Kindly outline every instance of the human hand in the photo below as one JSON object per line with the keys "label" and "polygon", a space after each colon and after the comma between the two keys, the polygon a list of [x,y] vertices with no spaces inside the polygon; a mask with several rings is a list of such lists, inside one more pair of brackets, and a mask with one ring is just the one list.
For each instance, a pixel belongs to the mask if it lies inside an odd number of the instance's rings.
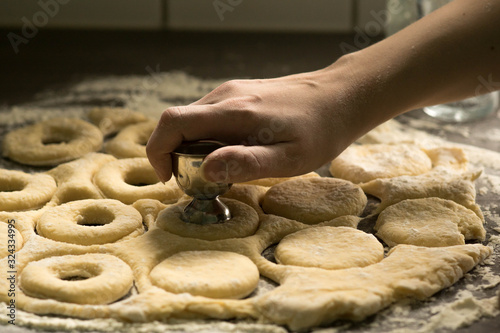
{"label": "human hand", "polygon": [[204,176],[208,181],[233,183],[268,177],[282,177],[299,175],[316,169],[336,156],[356,138],[356,133],[350,129],[349,104],[345,97],[347,78],[338,71],[332,74],[332,69],[324,69],[316,72],[294,75],[274,79],[258,80],[236,80],[226,82],[198,101],[187,106],[171,107],[164,111],[158,124],[147,145],[148,158],[162,181],[170,179],[172,171],[170,153],[184,141],[210,139],[226,142],[228,146],[218,149],[206,157],[202,167]]}

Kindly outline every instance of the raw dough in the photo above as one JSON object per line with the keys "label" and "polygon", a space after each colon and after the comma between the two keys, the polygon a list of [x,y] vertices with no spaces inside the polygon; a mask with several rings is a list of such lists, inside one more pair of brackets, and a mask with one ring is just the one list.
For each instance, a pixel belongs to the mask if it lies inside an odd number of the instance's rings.
{"label": "raw dough", "polygon": [[183,209],[190,201],[185,201],[169,206],[159,214],[156,223],[157,227],[174,234],[184,237],[195,238],[211,241],[232,238],[242,238],[252,235],[257,229],[259,225],[259,218],[255,210],[242,202],[226,198],[221,198],[221,201],[227,205],[232,215],[231,219],[223,223],[201,225],[184,222],[180,217]]}
{"label": "raw dough", "polygon": [[20,171],[0,169],[0,211],[17,211],[37,209],[41,207],[49,201],[55,193],[57,186],[55,181],[50,175],[44,174],[30,174]]}
{"label": "raw dough", "polygon": [[174,178],[170,179],[167,183],[163,184],[160,182],[153,168],[147,158],[137,157],[112,161],[103,166],[96,175],[94,181],[105,197],[118,200],[126,204],[131,204],[140,199],[148,198],[170,203],[175,202],[184,194],[178,187]]}
{"label": "raw dough", "polygon": [[151,279],[153,284],[167,291],[178,294],[183,293],[188,293],[192,295],[222,299],[226,298],[235,299],[246,297],[256,288],[259,281],[259,271],[253,262],[245,256],[232,252],[210,251],[189,251],[176,254],[164,260],[151,271]]}
{"label": "raw dough", "polygon": [[156,126],[156,121],[146,121],[140,123],[127,126],[114,137],[105,144],[105,151],[110,154],[118,158],[147,157],[145,145],[147,144],[148,140]]}
{"label": "raw dough", "polygon": [[141,113],[132,111],[124,108],[102,107],[91,109],[88,115],[90,121],[98,127],[105,136],[116,133],[127,126],[141,122],[147,121],[149,119]]}
{"label": "raw dough", "polygon": [[281,216],[308,224],[314,224],[330,220],[343,215],[360,215],[363,211],[367,203],[367,199],[360,187],[348,181],[339,179],[327,178],[303,178],[290,180],[278,184],[270,188],[266,194],[263,201],[262,206],[265,212],[269,214],[273,214]]}
{"label": "raw dough", "polygon": [[14,237],[9,237],[13,235],[11,231],[9,234],[9,227],[8,223],[0,222],[0,244],[3,244],[0,248],[0,259],[5,257],[9,254],[13,254],[9,250],[8,245],[14,245],[10,248],[15,251],[19,251],[22,247],[24,243],[22,236],[17,229],[11,227],[10,229],[14,231]]}
{"label": "raw dough", "polygon": [[481,240],[485,240],[485,231],[481,219],[472,211],[452,201],[439,198],[426,198],[422,199],[415,199],[405,200],[387,208],[380,214],[374,228],[378,231],[376,235],[382,239],[386,244],[392,247],[398,244],[410,244],[422,246],[433,247],[456,245],[464,244],[464,240],[476,239]]}
{"label": "raw dough", "polygon": [[24,268],[19,277],[19,285],[26,294],[38,298],[47,298],[65,302],[84,304],[107,304],[117,300],[126,295],[132,287],[133,277],[130,267],[120,259],[107,254],[86,254],[77,256],[73,255],[57,256],[31,262]]}
{"label": "raw dough", "polygon": [[372,235],[356,229],[347,227],[314,227],[291,234],[285,237],[278,245],[275,251],[275,257],[278,263],[306,267],[316,267],[326,269],[342,269],[354,267],[364,267],[381,261],[384,257],[384,249],[382,244]]}
{"label": "raw dough", "polygon": [[143,233],[142,218],[138,211],[132,207],[125,205],[117,200],[107,199],[95,200],[89,199],[87,200],[75,201],[51,208],[41,215],[38,221],[36,228],[39,235],[58,241],[82,245],[104,244],[117,241],[127,237],[134,237]]}
{"label": "raw dough", "polygon": [[278,184],[292,179],[307,178],[318,178],[321,176],[317,173],[315,172],[311,172],[306,174],[294,177],[269,178],[264,178],[246,182],[242,183],[242,184],[253,185],[263,186],[267,187],[271,187]]}
{"label": "raw dough", "polygon": [[90,152],[98,151],[102,147],[103,138],[102,133],[93,125],[83,120],[70,118],[55,118],[18,129],[10,132],[5,136],[3,144],[3,155],[17,162],[29,165],[40,166],[49,166],[73,160],[82,156]]}
{"label": "raw dough", "polygon": [[449,172],[448,168],[438,167],[429,172],[421,175],[413,176],[402,176],[391,178],[383,178],[374,180],[359,185],[365,192],[381,199],[381,203],[373,214],[377,214],[387,207],[406,199],[414,199],[430,197],[437,197],[454,201],[472,210],[484,221],[484,217],[479,206],[476,202],[476,190],[473,182],[480,176],[481,171],[462,173]]}
{"label": "raw dough", "polygon": [[366,145],[352,145],[336,158],[332,162],[330,166],[330,172],[333,176],[351,181],[354,183],[361,183],[370,181],[379,178],[388,178],[405,175],[418,175],[430,171],[432,166],[430,158],[418,146],[409,144],[394,145],[386,144],[370,144]]}
{"label": "raw dough", "polygon": [[427,149],[423,149],[430,159],[431,159],[433,168],[440,167],[444,168],[449,171],[455,171],[462,172],[467,171],[468,159],[463,149],[458,147],[439,147],[437,148]]}

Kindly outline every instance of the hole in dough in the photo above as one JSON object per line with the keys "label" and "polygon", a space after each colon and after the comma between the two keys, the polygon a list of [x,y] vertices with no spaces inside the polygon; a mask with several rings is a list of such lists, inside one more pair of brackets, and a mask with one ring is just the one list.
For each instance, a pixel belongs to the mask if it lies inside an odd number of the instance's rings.
{"label": "hole in dough", "polygon": [[85,226],[103,226],[112,222],[116,218],[115,214],[104,207],[96,206],[92,206],[85,208],[81,211],[81,215],[77,216],[77,224]]}

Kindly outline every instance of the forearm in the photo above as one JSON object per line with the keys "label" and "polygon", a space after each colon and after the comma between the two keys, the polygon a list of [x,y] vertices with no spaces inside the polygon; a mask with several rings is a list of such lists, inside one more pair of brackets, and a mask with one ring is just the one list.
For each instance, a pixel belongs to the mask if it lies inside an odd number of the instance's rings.
{"label": "forearm", "polygon": [[[362,115],[367,126],[373,126],[406,111],[424,106],[448,102],[500,89],[500,0],[456,0],[446,6],[434,12],[396,34],[374,45],[355,53],[346,56],[340,61],[341,65],[349,67],[351,72],[350,80],[354,82],[355,96],[361,96],[358,109],[371,113]],[[339,67],[335,63],[331,68]]]}

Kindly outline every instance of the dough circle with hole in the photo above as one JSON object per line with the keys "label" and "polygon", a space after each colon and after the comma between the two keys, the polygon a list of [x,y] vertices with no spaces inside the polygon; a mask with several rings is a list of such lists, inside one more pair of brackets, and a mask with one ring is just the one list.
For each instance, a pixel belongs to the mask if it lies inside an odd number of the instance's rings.
{"label": "dough circle with hole", "polygon": [[105,164],[95,177],[95,183],[107,198],[115,199],[127,204],[131,204],[140,199],[155,199],[164,202],[174,202],[180,198],[183,194],[177,185],[174,178],[164,184],[160,182],[153,168],[146,157],[137,157],[118,160]]}
{"label": "dough circle with hole", "polygon": [[432,164],[431,160],[425,152],[415,145],[407,144],[396,145],[384,144],[370,144],[366,145],[352,145],[336,158],[331,163],[329,170],[333,176],[351,181],[356,184],[370,181],[379,178],[388,178],[406,175],[417,175],[422,174],[431,170]]}
{"label": "dough circle with hole", "polygon": [[57,187],[55,180],[49,175],[40,173],[38,174],[30,174],[19,171],[2,169],[0,172],[0,211],[15,211],[30,210],[39,208],[49,201],[56,191]]}
{"label": "dough circle with hole", "polygon": [[267,213],[281,216],[308,224],[316,224],[324,221],[328,221],[341,216],[350,215],[358,215],[362,213],[367,203],[367,198],[360,187],[346,180],[330,178],[300,178],[286,181],[270,188],[265,195],[262,205],[263,209]]}
{"label": "dough circle with hole", "polygon": [[82,245],[88,245],[112,243],[123,239],[137,236],[143,233],[142,217],[137,210],[116,200],[108,199],[89,199],[85,200],[75,201],[51,208],[42,214],[37,222],[36,229],[39,235],[57,241]]}
{"label": "dough circle with hole", "polygon": [[146,150],[145,146],[148,140],[156,126],[156,121],[148,121],[128,126],[121,131],[112,139],[105,144],[105,151],[110,154],[118,158],[146,157]]}
{"label": "dough circle with hole", "polygon": [[184,237],[194,238],[212,241],[233,238],[242,238],[253,235],[259,226],[259,218],[257,212],[250,206],[242,202],[226,198],[221,198],[221,201],[227,205],[232,215],[231,219],[222,223],[202,225],[184,222],[181,218],[181,214],[184,208],[190,201],[183,201],[165,208],[157,217],[156,224],[159,228],[174,234]]}
{"label": "dough circle with hole", "polygon": [[188,293],[192,295],[213,298],[220,298],[238,299],[247,296],[256,288],[259,281],[259,271],[253,262],[248,258],[242,255],[233,252],[211,251],[189,251],[176,254],[164,260],[152,270],[150,276],[153,284],[167,291],[178,294],[183,293]]}
{"label": "dough circle with hole", "polygon": [[23,292],[32,297],[53,299],[63,302],[82,304],[108,304],[121,298],[129,292],[133,285],[133,274],[131,268],[119,258],[106,254],[85,254],[81,255],[67,255],[50,257],[29,263],[21,272],[19,279],[19,285]]}
{"label": "dough circle with hole", "polygon": [[103,136],[100,130],[95,126],[83,120],[74,118],[55,118],[28,126],[9,132],[5,137],[3,145],[3,155],[17,162],[24,164],[38,166],[49,166],[73,160],[91,152],[97,151],[101,148],[103,141]]}
{"label": "dough circle with hole", "polygon": [[372,235],[356,229],[348,227],[312,227],[291,234],[283,238],[276,248],[275,255],[276,260],[281,264],[305,267],[315,267],[332,270],[349,268],[354,267],[364,267],[381,261],[384,257],[384,249],[382,244]]}

